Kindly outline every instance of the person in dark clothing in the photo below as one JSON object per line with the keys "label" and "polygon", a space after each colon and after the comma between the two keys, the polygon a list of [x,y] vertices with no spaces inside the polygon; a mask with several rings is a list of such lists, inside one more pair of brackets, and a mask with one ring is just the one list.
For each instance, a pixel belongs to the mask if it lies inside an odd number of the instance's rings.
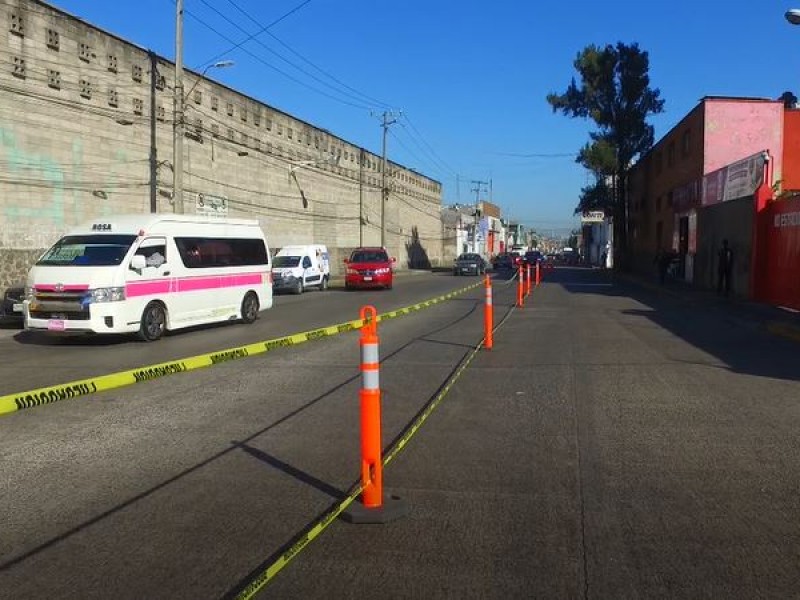
{"label": "person in dark clothing", "polygon": [[730,294],[731,288],[731,280],[733,264],[733,253],[728,244],[728,240],[724,239],[722,243],[722,247],[718,252],[718,278],[717,293],[722,295],[723,291],[727,297]]}
{"label": "person in dark clothing", "polygon": [[657,265],[660,283],[664,285],[668,271],[673,258],[672,252],[665,250],[659,250],[654,259],[654,263]]}

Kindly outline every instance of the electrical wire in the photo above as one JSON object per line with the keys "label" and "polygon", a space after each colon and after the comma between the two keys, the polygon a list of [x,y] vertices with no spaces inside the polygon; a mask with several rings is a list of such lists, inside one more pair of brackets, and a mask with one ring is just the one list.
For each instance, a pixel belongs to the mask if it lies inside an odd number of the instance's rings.
{"label": "electrical wire", "polygon": [[[356,108],[363,110],[368,110],[369,106],[362,104],[357,104],[332,95],[306,83],[289,74],[268,62],[266,60],[241,46],[240,50],[255,60],[299,85],[337,102]],[[230,43],[235,44],[233,40],[213,27],[193,13],[187,10],[183,11],[196,21],[211,31],[219,37]]]}

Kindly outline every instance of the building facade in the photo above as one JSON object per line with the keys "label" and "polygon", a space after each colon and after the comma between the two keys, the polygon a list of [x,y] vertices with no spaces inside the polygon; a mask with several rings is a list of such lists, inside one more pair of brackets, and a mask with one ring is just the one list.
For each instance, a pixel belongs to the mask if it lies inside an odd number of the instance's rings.
{"label": "building facade", "polygon": [[705,98],[658,142],[632,167],[628,181],[627,207],[629,248],[634,269],[643,272],[653,270],[653,259],[659,251],[674,251],[678,256],[678,276],[693,282],[697,239],[697,211],[702,205],[704,177],[732,163],[766,150],[772,158],[772,171],[779,180],[782,170],[783,118],[783,102],[769,99],[709,96]]}
{"label": "building facade", "polygon": [[185,72],[185,136],[183,140],[183,197],[173,198],[173,63],[39,0],[13,0],[0,7],[6,29],[0,36],[0,166],[0,288],[22,278],[32,260],[70,227],[93,217],[124,213],[179,212],[259,219],[273,248],[296,243],[325,243],[331,251],[335,270],[350,249],[359,245],[379,245],[384,227],[385,246],[403,269],[423,261],[433,265],[442,262],[441,183],[390,161],[386,170],[387,198],[381,216],[382,158],[327,131],[193,72]]}

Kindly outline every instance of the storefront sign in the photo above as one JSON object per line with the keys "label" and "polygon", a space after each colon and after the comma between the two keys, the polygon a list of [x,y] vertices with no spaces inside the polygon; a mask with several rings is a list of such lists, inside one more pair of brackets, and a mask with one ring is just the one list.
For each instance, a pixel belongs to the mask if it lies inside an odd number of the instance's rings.
{"label": "storefront sign", "polygon": [[582,223],[599,223],[604,221],[605,217],[604,211],[584,211],[581,218]]}
{"label": "storefront sign", "polygon": [[752,195],[763,181],[765,158],[765,152],[760,152],[726,166],[705,176],[703,180],[703,188],[702,205],[707,206]]}

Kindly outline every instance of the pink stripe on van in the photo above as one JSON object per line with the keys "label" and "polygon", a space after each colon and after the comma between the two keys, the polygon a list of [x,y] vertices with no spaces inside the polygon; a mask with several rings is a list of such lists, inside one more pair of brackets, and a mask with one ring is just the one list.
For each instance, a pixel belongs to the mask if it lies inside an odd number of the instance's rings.
{"label": "pink stripe on van", "polygon": [[226,288],[250,285],[260,285],[262,281],[262,273],[246,273],[239,274],[192,277],[155,280],[127,283],[126,288],[126,297],[131,297],[162,294],[173,292],[184,292]]}

